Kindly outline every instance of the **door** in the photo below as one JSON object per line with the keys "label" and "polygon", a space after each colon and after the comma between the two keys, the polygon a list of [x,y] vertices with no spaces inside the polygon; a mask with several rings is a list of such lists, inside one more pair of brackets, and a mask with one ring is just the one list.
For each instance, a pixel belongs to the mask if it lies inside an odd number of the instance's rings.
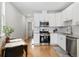
{"label": "door", "polygon": [[32,28],[32,22],[28,22],[28,34],[29,38],[32,38],[32,33],[33,35]]}

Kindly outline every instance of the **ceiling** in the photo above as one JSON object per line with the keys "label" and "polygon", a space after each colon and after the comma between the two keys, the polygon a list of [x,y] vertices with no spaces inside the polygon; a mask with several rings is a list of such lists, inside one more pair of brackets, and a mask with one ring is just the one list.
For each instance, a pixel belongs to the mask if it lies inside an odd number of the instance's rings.
{"label": "ceiling", "polygon": [[27,15],[29,13],[40,12],[44,10],[55,12],[57,12],[61,11],[67,7],[71,4],[73,3],[71,2],[11,2],[11,4],[12,4],[25,15]]}

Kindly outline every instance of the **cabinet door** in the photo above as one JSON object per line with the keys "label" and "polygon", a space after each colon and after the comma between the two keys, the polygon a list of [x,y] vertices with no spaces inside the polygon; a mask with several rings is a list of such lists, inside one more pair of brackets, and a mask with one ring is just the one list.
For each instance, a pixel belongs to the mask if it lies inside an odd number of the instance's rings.
{"label": "cabinet door", "polygon": [[34,26],[38,26],[37,27],[40,25],[40,21],[44,21],[44,15],[43,17],[42,13],[35,13],[34,16]]}
{"label": "cabinet door", "polygon": [[63,36],[61,38],[61,46],[66,52],[66,38],[67,37]]}
{"label": "cabinet door", "polygon": [[63,49],[66,51],[66,36],[59,34],[58,35],[58,45]]}
{"label": "cabinet door", "polygon": [[66,18],[67,16],[66,20],[72,20],[72,13],[73,5],[70,5],[66,10]]}
{"label": "cabinet door", "polygon": [[[72,20],[73,22],[73,4],[71,5],[64,10],[63,9],[62,14],[63,24],[64,26],[64,21],[67,21]],[[71,25],[72,25],[72,24],[71,23]]]}
{"label": "cabinet door", "polygon": [[61,35],[59,34],[57,35],[58,39],[57,43],[61,48],[62,43],[61,45]]}
{"label": "cabinet door", "polygon": [[34,36],[32,40],[33,44],[35,45],[39,45],[40,43],[40,39],[39,34],[34,34]]}
{"label": "cabinet door", "polygon": [[55,26],[55,14],[47,14],[47,17],[45,18],[48,22],[49,20],[49,26]]}
{"label": "cabinet door", "polygon": [[73,25],[75,25],[79,24],[79,3],[74,3],[73,12]]}
{"label": "cabinet door", "polygon": [[62,17],[63,21],[66,21],[66,17],[67,19],[66,14],[66,10],[63,10],[62,13]]}
{"label": "cabinet door", "polygon": [[55,21],[55,25],[58,26],[62,26],[63,24],[62,13],[63,12],[58,12],[60,13],[56,13]]}
{"label": "cabinet door", "polygon": [[51,45],[56,44],[57,44],[57,34],[56,33],[52,33],[50,37],[50,43]]}

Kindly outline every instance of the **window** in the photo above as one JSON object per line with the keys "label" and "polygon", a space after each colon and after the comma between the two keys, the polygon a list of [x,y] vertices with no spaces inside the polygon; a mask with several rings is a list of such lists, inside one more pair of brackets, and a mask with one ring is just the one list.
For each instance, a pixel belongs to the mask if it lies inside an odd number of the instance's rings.
{"label": "window", "polygon": [[5,2],[0,2],[0,36],[3,36],[5,34],[1,31],[3,31],[3,27],[5,24]]}
{"label": "window", "polygon": [[1,1],[0,3],[0,36],[1,34]]}

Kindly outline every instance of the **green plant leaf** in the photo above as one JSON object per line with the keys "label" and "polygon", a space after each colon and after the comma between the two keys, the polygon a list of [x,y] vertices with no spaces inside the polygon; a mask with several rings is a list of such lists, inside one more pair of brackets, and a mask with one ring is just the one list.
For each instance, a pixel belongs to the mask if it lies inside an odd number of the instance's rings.
{"label": "green plant leaf", "polygon": [[6,36],[10,36],[11,33],[15,31],[14,30],[11,26],[7,25],[5,26],[3,26],[3,32],[4,32]]}

